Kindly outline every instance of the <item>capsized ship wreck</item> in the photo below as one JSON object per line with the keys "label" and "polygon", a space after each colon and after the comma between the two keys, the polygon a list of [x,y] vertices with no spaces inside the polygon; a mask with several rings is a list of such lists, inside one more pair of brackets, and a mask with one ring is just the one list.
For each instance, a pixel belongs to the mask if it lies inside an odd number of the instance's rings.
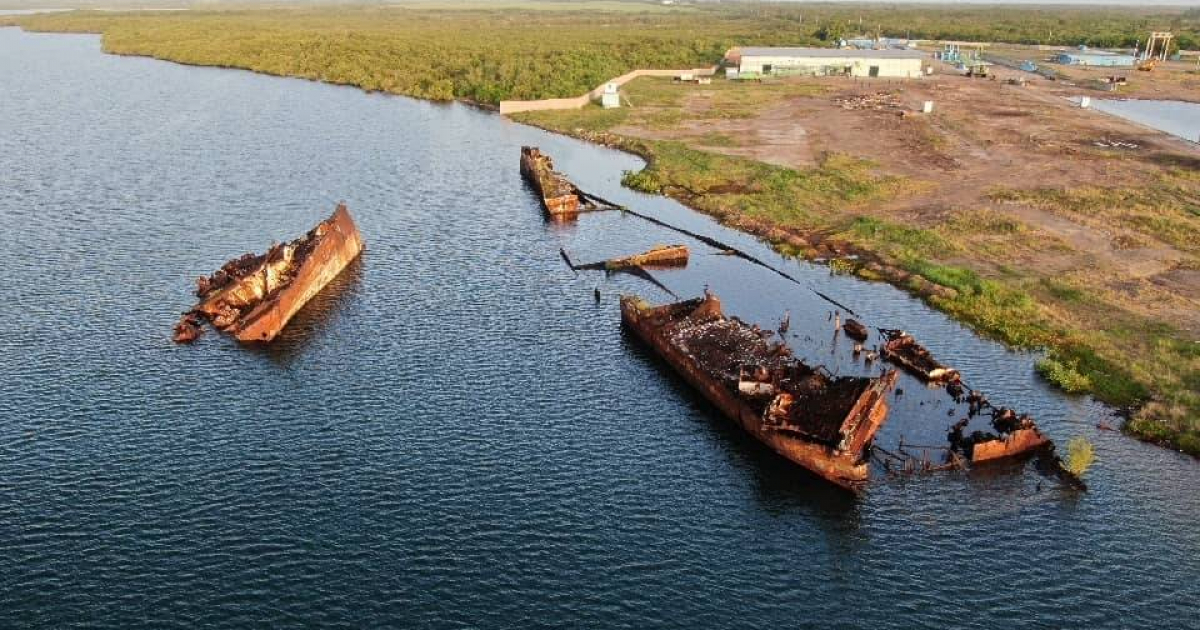
{"label": "capsized ship wreck", "polygon": [[830,376],[823,368],[813,368],[793,357],[787,345],[767,341],[771,334],[724,315],[719,299],[710,293],[701,298],[655,307],[633,296],[621,296],[622,321],[713,404],[745,430],[783,456],[831,482],[850,490],[861,490],[869,478],[869,445],[889,413],[885,395],[896,384],[897,372],[889,371],[878,378]]}
{"label": "capsized ship wreck", "polygon": [[205,321],[243,342],[268,342],[274,339],[296,313],[360,254],[364,246],[359,232],[344,204],[339,204],[333,214],[303,236],[287,243],[274,245],[263,255],[247,254],[229,261],[210,276],[197,278],[196,296],[200,299],[193,308],[182,316],[174,330],[174,341],[187,344],[200,336]]}
{"label": "capsized ship wreck", "polygon": [[551,158],[536,147],[523,146],[521,150],[520,170],[522,174],[534,187],[542,198],[543,206],[547,214],[554,218],[569,218],[577,215],[588,202],[580,190],[563,175],[555,170]]}

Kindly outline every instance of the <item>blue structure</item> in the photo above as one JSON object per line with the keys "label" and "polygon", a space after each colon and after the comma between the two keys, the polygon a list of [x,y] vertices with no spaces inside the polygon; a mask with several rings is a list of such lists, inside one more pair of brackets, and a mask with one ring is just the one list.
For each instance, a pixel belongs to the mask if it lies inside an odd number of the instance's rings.
{"label": "blue structure", "polygon": [[1089,50],[1082,46],[1079,51],[1061,52],[1056,58],[1057,63],[1064,65],[1092,66],[1103,67],[1134,67],[1135,59],[1133,55],[1113,53],[1107,51]]}

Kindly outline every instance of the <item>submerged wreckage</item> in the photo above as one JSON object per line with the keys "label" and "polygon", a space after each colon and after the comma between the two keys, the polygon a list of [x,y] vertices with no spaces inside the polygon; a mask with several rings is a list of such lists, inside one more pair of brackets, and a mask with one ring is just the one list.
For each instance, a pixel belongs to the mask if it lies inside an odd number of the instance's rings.
{"label": "submerged wreckage", "polygon": [[196,294],[200,299],[192,309],[183,315],[174,330],[174,341],[187,344],[200,336],[205,320],[243,342],[268,342],[274,339],[300,308],[318,293],[361,253],[363,246],[361,237],[344,204],[339,204],[334,213],[303,236],[291,242],[272,246],[264,255],[246,254],[228,262],[210,276],[198,278]]}
{"label": "submerged wreckage", "polygon": [[784,343],[770,343],[765,339],[772,334],[723,315],[719,299],[708,293],[702,298],[654,307],[633,296],[621,296],[622,321],[712,403],[753,436],[786,458],[846,489],[859,490],[869,478],[869,446],[888,413],[886,394],[895,385],[897,374],[890,370],[878,378],[832,376],[821,368],[812,368],[793,356]]}
{"label": "submerged wreckage", "polygon": [[659,245],[643,253],[619,258],[609,259],[603,264],[607,270],[615,270],[639,267],[661,268],[686,266],[689,259],[689,249],[684,245],[673,245],[665,246]]}
{"label": "submerged wreckage", "polygon": [[523,146],[521,150],[520,167],[521,173],[534,187],[541,197],[544,209],[551,218],[572,218],[584,210],[589,210],[595,207],[585,194],[562,174],[555,170],[551,158],[536,147]]}
{"label": "submerged wreckage", "polygon": [[[1047,448],[1053,449],[1052,443],[1039,429],[1034,419],[1026,414],[1019,415],[1009,407],[993,408],[981,394],[973,392],[967,397],[970,408],[969,415],[952,426],[948,436],[951,450],[962,454],[973,464],[1023,456]],[[997,433],[978,431],[964,435],[972,417],[980,414],[986,410],[990,411],[992,427]]]}
{"label": "submerged wreckage", "polygon": [[890,361],[904,368],[928,383],[936,384],[957,382],[960,377],[958,371],[948,367],[937,361],[928,350],[916,342],[915,338],[903,331],[892,330],[885,332],[886,340],[880,349],[881,355]]}

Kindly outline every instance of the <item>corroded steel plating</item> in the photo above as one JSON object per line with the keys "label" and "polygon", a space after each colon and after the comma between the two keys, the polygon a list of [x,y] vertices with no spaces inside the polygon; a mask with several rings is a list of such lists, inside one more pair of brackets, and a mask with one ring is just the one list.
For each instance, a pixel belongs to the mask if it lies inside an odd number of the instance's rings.
{"label": "corroded steel plating", "polygon": [[580,212],[580,195],[578,190],[566,177],[554,170],[553,162],[549,156],[544,154],[536,147],[523,146],[521,152],[520,169],[523,176],[535,187],[542,199],[545,211],[553,218],[572,218]]}
{"label": "corroded steel plating", "polygon": [[176,324],[174,340],[185,344],[198,337],[205,320],[243,342],[268,342],[274,339],[298,311],[360,254],[363,248],[362,238],[344,204],[339,204],[334,213],[302,237],[291,242],[274,246],[263,256],[247,255],[229,262],[211,276],[198,279],[197,295],[201,300]]}
{"label": "corroded steel plating", "polygon": [[[868,445],[887,417],[886,393],[896,384],[897,373],[891,370],[879,378],[853,379],[851,395],[824,407],[832,413],[836,437],[831,440],[819,441],[796,431],[779,421],[778,414],[797,413],[817,413],[809,409],[792,409],[791,395],[760,382],[761,387],[747,386],[745,378],[756,369],[742,365],[741,377],[735,376],[733,383],[713,374],[713,366],[707,366],[690,350],[672,338],[672,332],[688,326],[700,327],[713,323],[734,329],[742,336],[761,332],[723,315],[719,299],[709,293],[705,298],[653,307],[633,296],[621,296],[622,322],[654,350],[696,389],[728,417],[757,439],[783,456],[842,488],[858,492],[869,478]],[[781,344],[770,351],[781,357],[789,351]],[[795,360],[792,365],[817,373]]]}

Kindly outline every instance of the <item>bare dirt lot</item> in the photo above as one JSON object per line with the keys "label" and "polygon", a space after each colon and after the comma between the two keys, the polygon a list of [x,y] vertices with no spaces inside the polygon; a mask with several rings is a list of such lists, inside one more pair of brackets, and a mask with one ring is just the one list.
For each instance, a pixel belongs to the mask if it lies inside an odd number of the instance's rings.
{"label": "bare dirt lot", "polygon": [[[1193,189],[1182,189],[1179,182],[1194,182],[1200,160],[1200,146],[1074,104],[1068,97],[1086,94],[1096,98],[1104,94],[1014,70],[997,68],[995,80],[960,77],[944,65],[938,74],[918,80],[787,79],[796,95],[774,87],[775,96],[755,109],[731,98],[727,88],[686,87],[680,104],[683,115],[666,123],[643,111],[612,131],[652,139],[679,139],[694,147],[797,169],[809,168],[830,152],[871,160],[882,173],[901,176],[918,184],[907,194],[862,210],[867,214],[913,226],[971,232],[970,219],[982,213],[1005,226],[1001,234],[976,233],[964,238],[965,251],[947,259],[989,273],[1011,268],[1033,277],[1063,279],[1080,284],[1140,315],[1173,323],[1192,339],[1200,339],[1200,287],[1196,286],[1200,245],[1191,231],[1181,235],[1161,223],[1175,220],[1168,214],[1158,219],[1152,198],[1137,195],[1138,190],[1170,191],[1174,203],[1200,205]],[[1183,99],[1200,96],[1200,76],[1191,80],[1186,68],[1159,69],[1150,74],[1127,70],[1130,96]],[[1071,69],[1073,77],[1114,73]],[[925,100],[934,102],[933,114],[919,113]],[[1048,194],[1043,191],[1087,191],[1077,194]],[[1007,82],[1019,77],[1027,81],[1023,86]],[[1122,190],[1119,200],[1104,190]],[[977,247],[992,248],[981,256]]]}

